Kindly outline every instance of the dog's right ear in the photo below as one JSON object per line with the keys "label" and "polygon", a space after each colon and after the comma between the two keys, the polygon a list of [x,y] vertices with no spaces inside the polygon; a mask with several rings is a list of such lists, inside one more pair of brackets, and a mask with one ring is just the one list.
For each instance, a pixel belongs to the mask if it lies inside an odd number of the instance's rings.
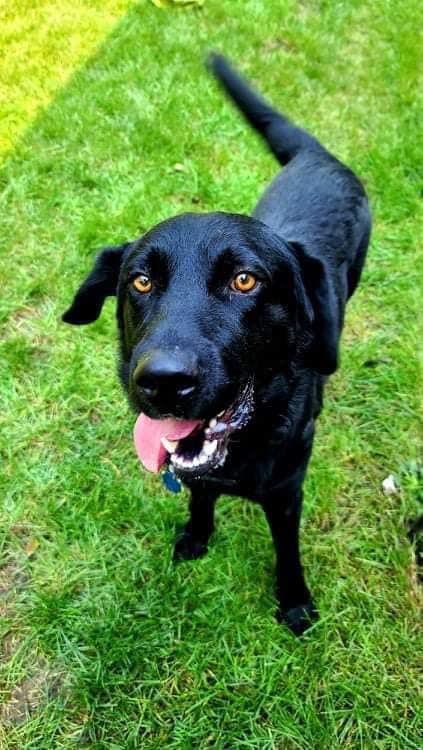
{"label": "dog's right ear", "polygon": [[116,295],[120,269],[124,251],[132,243],[126,243],[120,246],[105,248],[97,257],[93,268],[78,290],[71,305],[62,317],[62,321],[75,325],[82,325],[91,323],[98,319],[106,297]]}
{"label": "dog's right ear", "polygon": [[302,284],[312,308],[312,320],[313,340],[307,355],[308,365],[323,375],[330,375],[336,371],[338,364],[338,348],[342,327],[342,315],[331,278],[330,278],[326,262],[320,258],[313,256],[302,244],[295,242],[290,242],[291,247],[294,251],[302,272]]}

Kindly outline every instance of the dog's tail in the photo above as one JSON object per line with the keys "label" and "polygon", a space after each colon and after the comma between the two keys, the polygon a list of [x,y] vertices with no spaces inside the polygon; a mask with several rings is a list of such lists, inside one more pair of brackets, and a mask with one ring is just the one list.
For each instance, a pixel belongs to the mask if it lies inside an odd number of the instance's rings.
{"label": "dog's tail", "polygon": [[243,77],[236,72],[222,55],[211,53],[208,59],[209,66],[214,74],[230,97],[236,104],[247,120],[263,137],[278,160],[283,166],[301,151],[307,149],[323,149],[319,142],[305,131],[291,123],[287,118],[273,108],[258,94],[253,90]]}

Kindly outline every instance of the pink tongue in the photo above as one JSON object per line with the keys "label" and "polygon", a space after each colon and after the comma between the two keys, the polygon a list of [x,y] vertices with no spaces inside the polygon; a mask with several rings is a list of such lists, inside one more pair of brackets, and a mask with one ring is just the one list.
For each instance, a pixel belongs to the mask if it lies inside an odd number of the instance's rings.
{"label": "pink tongue", "polygon": [[152,419],[141,413],[136,422],[134,429],[134,439],[136,451],[139,458],[146,469],[153,472],[158,472],[165,461],[168,453],[160,441],[164,437],[170,440],[178,440],[188,436],[201,422],[198,420],[178,420],[173,418],[163,419]]}

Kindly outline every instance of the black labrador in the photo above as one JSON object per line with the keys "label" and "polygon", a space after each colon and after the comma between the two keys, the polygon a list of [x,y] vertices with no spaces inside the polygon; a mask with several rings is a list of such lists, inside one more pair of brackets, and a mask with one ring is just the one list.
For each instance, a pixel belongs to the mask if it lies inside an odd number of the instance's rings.
{"label": "black labrador", "polygon": [[[62,319],[70,324],[87,324],[98,319],[106,296],[117,295],[117,318],[120,340],[120,376],[132,407],[146,421],[144,453],[156,451],[148,436],[163,434],[156,469],[164,463],[191,491],[190,518],[175,544],[175,559],[195,559],[205,554],[214,525],[214,504],[221,493],[239,495],[259,503],[264,509],[276,547],[278,616],[300,635],[318,615],[304,578],[299,551],[299,529],[303,495],[302,487],[312,448],[316,420],[321,408],[325,378],[336,370],[345,305],[359,282],[369,241],[371,221],[367,198],[360,180],[312,137],[269,106],[220,55],[211,55],[210,68],[251,125],[263,136],[284,170],[277,175],[258,202],[252,217],[222,212],[180,215],[162,222],[135,241],[104,249]],[[181,428],[173,440],[166,437],[165,424]]]}

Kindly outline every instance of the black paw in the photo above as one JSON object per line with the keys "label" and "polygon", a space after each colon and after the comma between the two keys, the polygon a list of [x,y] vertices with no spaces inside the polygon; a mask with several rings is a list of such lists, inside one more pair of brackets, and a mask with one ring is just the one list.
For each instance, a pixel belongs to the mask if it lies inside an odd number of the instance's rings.
{"label": "black paw", "polygon": [[284,610],[279,608],[276,615],[278,622],[286,623],[293,633],[298,636],[302,635],[319,617],[318,612],[313,602],[310,600],[308,603],[300,605]]}
{"label": "black paw", "polygon": [[183,531],[177,538],[174,548],[173,557],[175,562],[186,560],[193,560],[201,558],[207,553],[208,549],[207,544],[197,540],[192,537],[191,533],[187,531]]}

